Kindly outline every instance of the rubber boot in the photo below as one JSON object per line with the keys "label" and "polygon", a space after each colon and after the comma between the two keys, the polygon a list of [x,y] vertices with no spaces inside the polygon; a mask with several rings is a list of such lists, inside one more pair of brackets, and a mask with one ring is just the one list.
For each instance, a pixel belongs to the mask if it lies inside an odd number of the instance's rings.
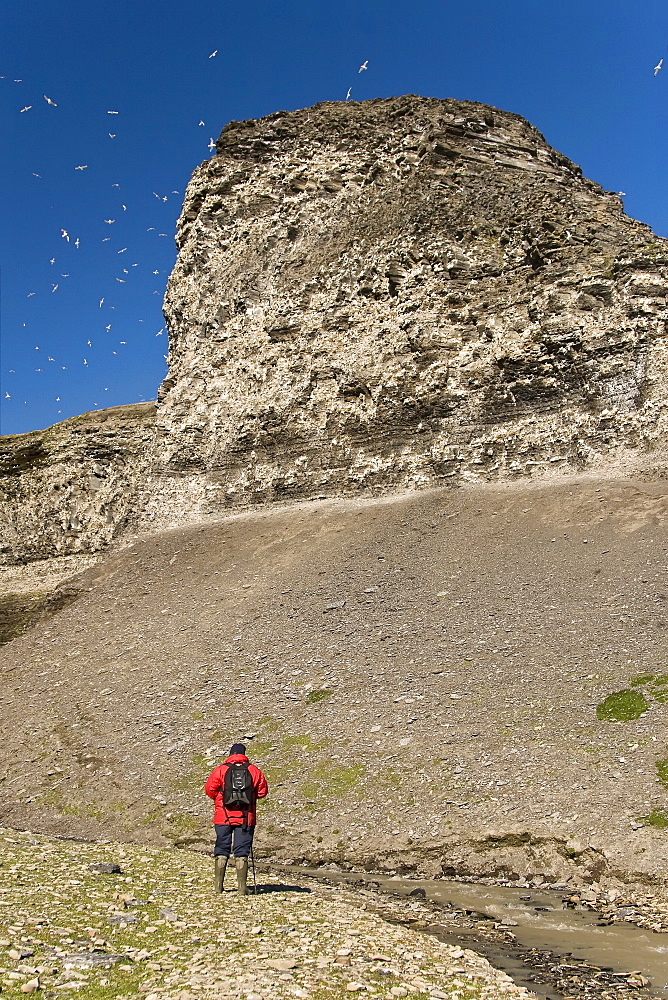
{"label": "rubber boot", "polygon": [[239,894],[243,895],[247,895],[247,883],[248,861],[248,857],[235,858],[235,863]]}
{"label": "rubber boot", "polygon": [[224,890],[224,878],[229,857],[220,855],[215,857],[214,861],[215,867],[215,891],[221,894]]}

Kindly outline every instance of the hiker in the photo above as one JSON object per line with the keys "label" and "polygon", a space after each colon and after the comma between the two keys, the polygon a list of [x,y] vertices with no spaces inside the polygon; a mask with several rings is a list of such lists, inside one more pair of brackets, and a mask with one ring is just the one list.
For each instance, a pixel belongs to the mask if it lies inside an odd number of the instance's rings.
{"label": "hiker", "polygon": [[214,849],[215,879],[215,892],[223,892],[224,878],[231,850],[233,848],[239,893],[245,895],[247,891],[248,856],[251,851],[256,822],[256,801],[268,795],[268,786],[265,776],[257,766],[250,763],[243,743],[235,743],[225,761],[211,772],[204,786],[205,793],[214,801],[213,823],[216,831],[216,841]]}

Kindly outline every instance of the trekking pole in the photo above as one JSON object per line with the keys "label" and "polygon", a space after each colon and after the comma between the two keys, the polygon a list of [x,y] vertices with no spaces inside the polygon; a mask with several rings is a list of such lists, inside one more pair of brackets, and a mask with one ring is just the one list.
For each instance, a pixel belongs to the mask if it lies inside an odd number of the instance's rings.
{"label": "trekking pole", "polygon": [[251,844],[250,853],[252,868],[254,888],[253,895],[257,895],[257,885],[255,868],[253,848],[252,843]]}

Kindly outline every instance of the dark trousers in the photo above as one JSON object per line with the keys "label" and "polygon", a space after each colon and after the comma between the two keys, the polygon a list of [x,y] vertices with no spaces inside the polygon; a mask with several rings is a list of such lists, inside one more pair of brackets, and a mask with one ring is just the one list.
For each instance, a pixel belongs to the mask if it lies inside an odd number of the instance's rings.
{"label": "dark trousers", "polygon": [[229,857],[233,846],[234,858],[248,857],[252,846],[255,827],[251,826],[244,830],[242,826],[235,826],[224,824],[215,824],[216,840],[214,851],[214,857],[219,856]]}

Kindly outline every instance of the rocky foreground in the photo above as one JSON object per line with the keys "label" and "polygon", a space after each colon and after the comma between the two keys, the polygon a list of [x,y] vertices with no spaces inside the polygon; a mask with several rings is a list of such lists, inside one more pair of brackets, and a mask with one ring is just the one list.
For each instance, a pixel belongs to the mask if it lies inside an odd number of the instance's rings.
{"label": "rocky foreground", "polygon": [[[328,1000],[359,993],[383,1000],[430,998],[434,1000],[516,1000],[532,996],[472,951],[448,945],[405,926],[395,926],[373,913],[355,892],[262,871],[258,878],[258,895],[242,897],[232,890],[219,897],[212,892],[212,860],[185,851],[158,851],[126,845],[56,841],[29,833],[0,829],[0,981],[6,997],[42,992],[45,997],[67,996],[78,991],[87,998],[116,1000],[142,995],[148,1000],[217,1000],[224,998],[267,1000],[315,997]],[[420,904],[403,903],[405,916]]]}

